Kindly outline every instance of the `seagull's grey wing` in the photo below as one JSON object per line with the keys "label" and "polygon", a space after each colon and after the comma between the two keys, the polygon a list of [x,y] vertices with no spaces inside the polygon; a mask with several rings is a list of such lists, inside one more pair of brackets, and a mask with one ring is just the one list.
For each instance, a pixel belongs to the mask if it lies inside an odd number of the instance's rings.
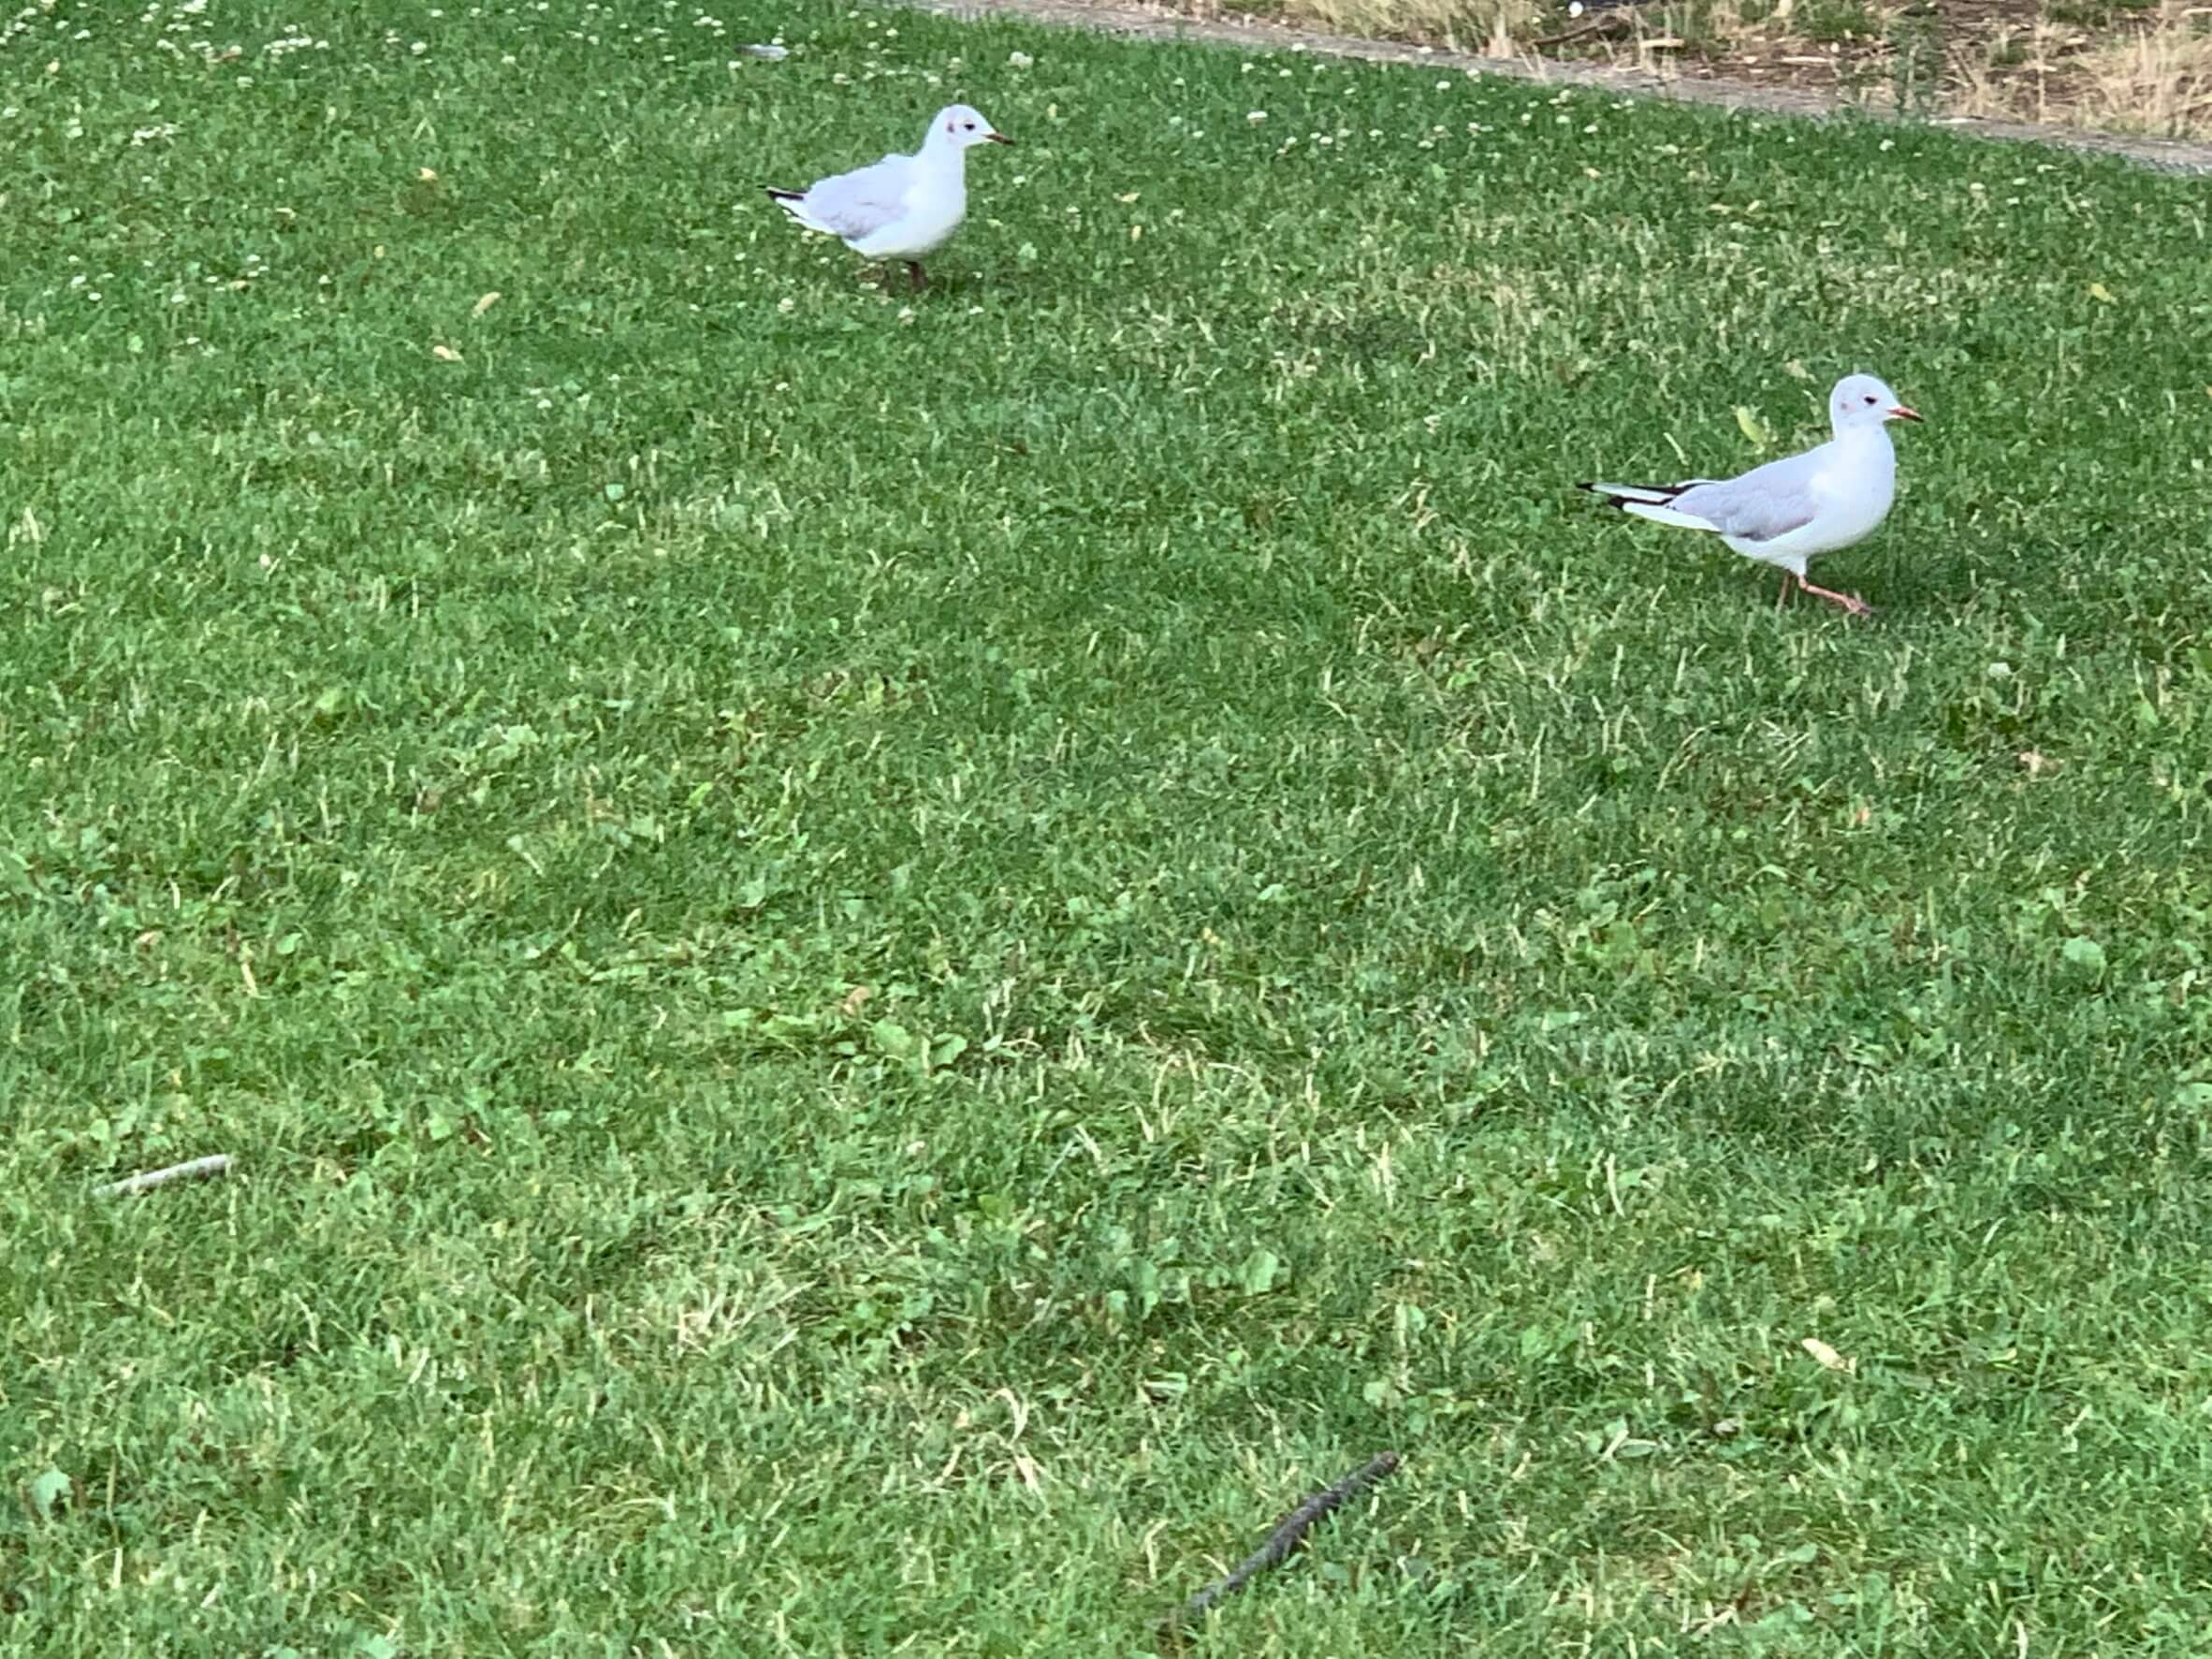
{"label": "seagull's grey wing", "polygon": [[1667,505],[1675,511],[1704,520],[1721,534],[1754,544],[1772,541],[1812,523],[1818,512],[1812,484],[1819,466],[1815,451],[1764,464],[1732,480],[1698,484],[1674,496]]}
{"label": "seagull's grey wing", "polygon": [[848,240],[862,240],[900,218],[905,212],[905,197],[911,182],[912,157],[894,154],[867,167],[821,181],[810,187],[802,201],[808,217],[821,228]]}

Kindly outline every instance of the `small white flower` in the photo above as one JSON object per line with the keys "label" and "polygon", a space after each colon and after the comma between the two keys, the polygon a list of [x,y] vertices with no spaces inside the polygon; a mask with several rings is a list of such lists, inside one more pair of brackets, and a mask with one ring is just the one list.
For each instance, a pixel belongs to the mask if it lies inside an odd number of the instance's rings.
{"label": "small white flower", "polygon": [[1020,51],[1011,52],[1008,61],[1010,66],[1019,69],[1026,69],[1033,66],[1034,60],[1030,55]]}
{"label": "small white flower", "polygon": [[1254,110],[1249,112],[1246,118],[1248,123],[1256,124],[1265,122],[1268,118],[1265,110]]}

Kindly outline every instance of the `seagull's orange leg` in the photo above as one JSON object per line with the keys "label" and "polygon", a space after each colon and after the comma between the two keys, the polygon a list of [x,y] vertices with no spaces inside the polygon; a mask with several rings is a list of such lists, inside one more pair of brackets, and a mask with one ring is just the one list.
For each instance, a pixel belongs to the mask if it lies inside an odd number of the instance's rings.
{"label": "seagull's orange leg", "polygon": [[1856,616],[1871,615],[1872,607],[1857,597],[1830,590],[1810,583],[1801,573],[1797,578],[1797,586],[1804,590],[1835,603],[1850,614]]}

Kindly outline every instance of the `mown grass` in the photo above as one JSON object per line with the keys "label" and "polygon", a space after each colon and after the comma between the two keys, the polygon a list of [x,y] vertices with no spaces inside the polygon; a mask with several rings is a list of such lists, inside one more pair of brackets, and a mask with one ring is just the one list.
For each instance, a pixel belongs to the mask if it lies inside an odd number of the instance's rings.
{"label": "mown grass", "polygon": [[[2194,1654],[2211,1614],[2207,1173],[2205,415],[2203,187],[2056,154],[1848,124],[1810,127],[1363,65],[1147,46],[902,12],[604,11],[559,3],[479,16],[350,8],[297,52],[274,7],[40,16],[7,43],[9,259],[0,277],[1,746],[0,1621],[11,1654],[1122,1653],[1292,1502],[1390,1445],[1404,1471],[1191,1638],[1235,1653]],[[1867,367],[1921,407],[1891,525],[1821,574],[1885,607],[1871,626],[1772,601],[1765,572],[1572,498],[1578,476],[1735,468],[1810,435],[1833,376]],[[978,214],[915,304],[788,227],[754,188],[905,145],[955,95],[1024,140],[975,161]],[[88,1196],[95,1179],[219,1150],[236,1174],[121,1205]],[[738,59],[782,22],[795,56]]]}

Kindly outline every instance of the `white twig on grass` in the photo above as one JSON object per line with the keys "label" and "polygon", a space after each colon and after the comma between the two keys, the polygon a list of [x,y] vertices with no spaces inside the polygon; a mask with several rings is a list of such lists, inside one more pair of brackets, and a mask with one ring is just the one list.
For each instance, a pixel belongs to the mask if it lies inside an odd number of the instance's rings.
{"label": "white twig on grass", "polygon": [[218,1175],[226,1171],[233,1161],[229,1155],[212,1155],[154,1171],[138,1173],[127,1178],[95,1187],[95,1197],[132,1196],[180,1179]]}

